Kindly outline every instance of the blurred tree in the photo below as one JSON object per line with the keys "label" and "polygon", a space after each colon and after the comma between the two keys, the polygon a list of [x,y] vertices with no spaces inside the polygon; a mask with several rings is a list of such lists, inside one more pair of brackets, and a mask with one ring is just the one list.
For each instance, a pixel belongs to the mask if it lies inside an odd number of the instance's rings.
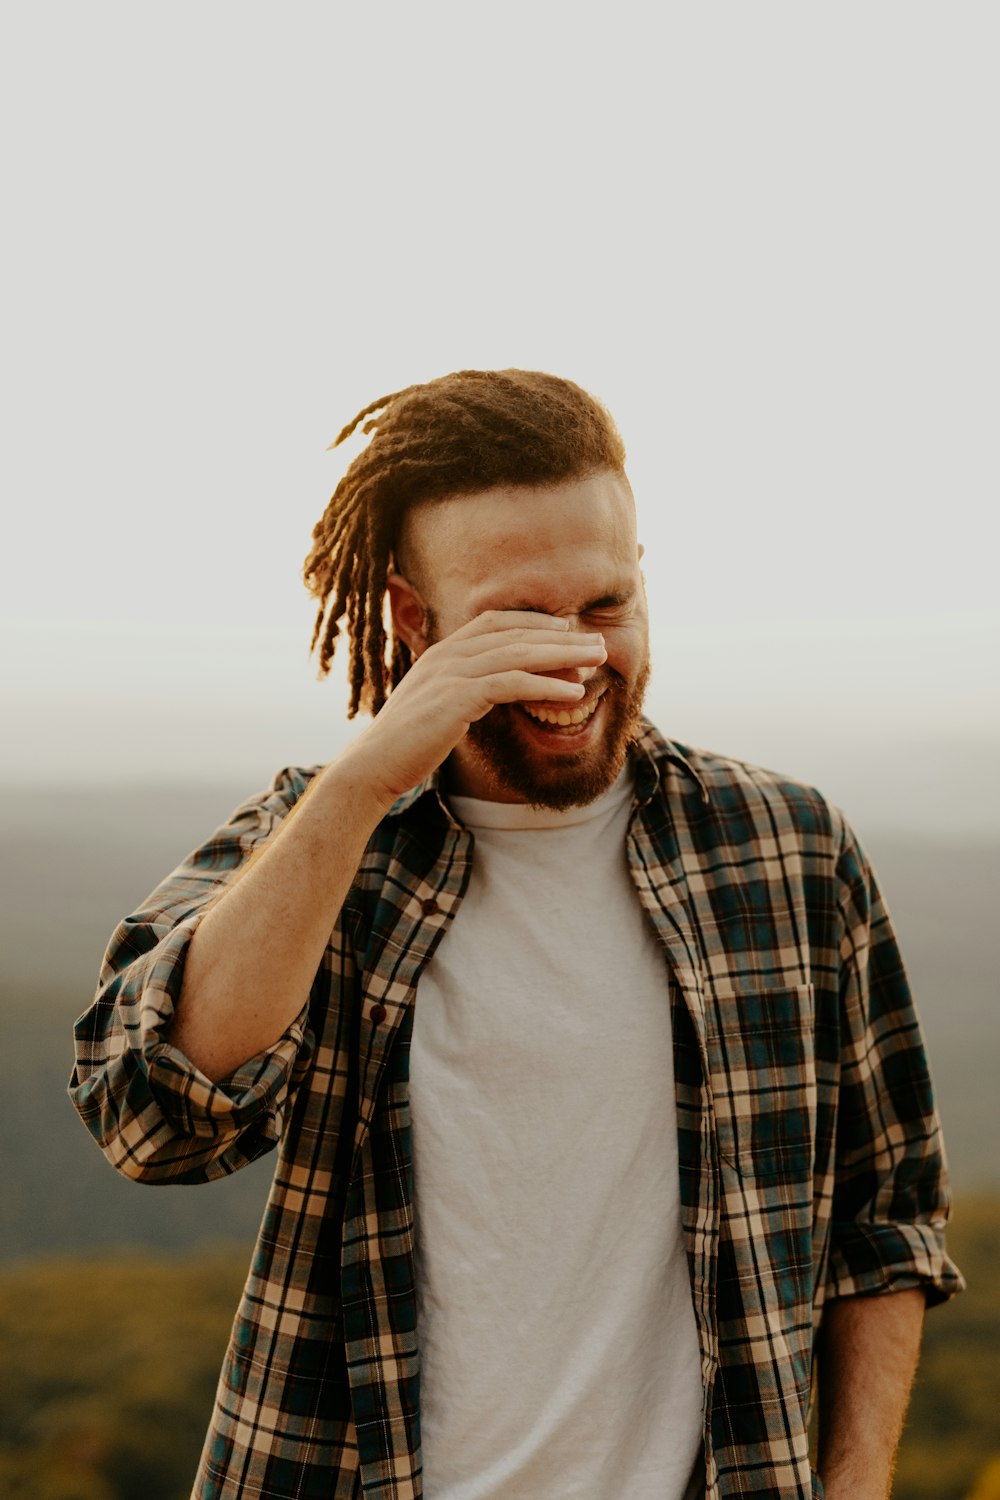
{"label": "blurred tree", "polygon": [[0,1279],[0,1380],[6,1396],[0,1418],[0,1494],[14,1500],[178,1500],[190,1492],[224,1349],[247,1267],[247,1253],[241,1249],[176,1261],[142,1256],[52,1261],[11,1267]]}

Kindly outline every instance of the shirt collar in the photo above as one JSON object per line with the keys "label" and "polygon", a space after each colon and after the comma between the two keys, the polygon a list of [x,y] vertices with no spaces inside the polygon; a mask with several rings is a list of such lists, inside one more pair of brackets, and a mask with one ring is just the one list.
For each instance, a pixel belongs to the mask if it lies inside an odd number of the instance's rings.
{"label": "shirt collar", "polygon": [[707,785],[677,744],[663,736],[649,720],[643,717],[640,722],[640,732],[629,748],[635,763],[636,802],[641,806],[649,801],[659,785],[664,762],[671,762],[682,770],[692,783],[688,790],[697,789],[702,803],[707,805],[710,799]]}
{"label": "shirt collar", "polygon": [[[637,805],[647,804],[659,785],[664,762],[671,762],[680,768],[693,783],[692,790],[696,787],[704,804],[710,802],[706,784],[676,744],[663,736],[649,720],[642,717],[639,733],[628,749],[635,764],[635,788]],[[437,801],[448,821],[456,827],[460,827],[449,807],[442,789],[440,767],[395,802],[389,810],[388,817],[400,817],[412,808],[424,797],[432,797]]]}

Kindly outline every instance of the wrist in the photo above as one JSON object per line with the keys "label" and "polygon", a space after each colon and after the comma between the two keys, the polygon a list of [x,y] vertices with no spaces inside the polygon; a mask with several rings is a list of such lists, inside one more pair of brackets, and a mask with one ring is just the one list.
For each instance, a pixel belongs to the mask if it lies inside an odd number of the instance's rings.
{"label": "wrist", "polygon": [[320,798],[350,809],[357,821],[371,832],[387,814],[399,795],[379,777],[363,750],[352,745],[327,765],[320,774],[315,793]]}
{"label": "wrist", "polygon": [[846,1461],[838,1464],[825,1463],[816,1469],[822,1484],[825,1500],[886,1500],[890,1490],[890,1483],[887,1472],[891,1461],[882,1462],[880,1457],[875,1457],[870,1464]]}

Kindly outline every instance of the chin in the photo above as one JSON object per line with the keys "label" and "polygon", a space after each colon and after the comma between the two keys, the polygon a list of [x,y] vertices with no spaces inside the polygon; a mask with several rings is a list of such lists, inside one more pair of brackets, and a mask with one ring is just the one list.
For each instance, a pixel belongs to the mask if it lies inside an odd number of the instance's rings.
{"label": "chin", "polygon": [[526,802],[535,807],[561,810],[590,803],[611,787],[625,763],[628,745],[634,734],[636,716],[630,715],[625,725],[619,704],[615,714],[610,703],[599,711],[610,720],[592,729],[586,744],[560,746],[559,736],[539,730],[518,707],[507,707],[495,720],[492,713],[469,730],[469,741],[480,769],[502,798]]}

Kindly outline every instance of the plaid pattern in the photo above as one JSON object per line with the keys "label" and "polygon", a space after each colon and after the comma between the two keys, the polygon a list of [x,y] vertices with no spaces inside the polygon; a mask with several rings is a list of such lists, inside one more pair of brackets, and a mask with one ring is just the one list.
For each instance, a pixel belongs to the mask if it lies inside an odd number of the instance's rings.
{"label": "plaid pattern", "polygon": [[[938,1302],[964,1285],[943,1244],[948,1205],[946,1169],[922,1040],[889,916],[863,849],[841,813],[812,788],[749,764],[667,742],[647,722],[631,751],[636,795],[627,853],[638,896],[664,947],[672,995],[682,1206],[705,1386],[706,1494],[776,1500],[822,1493],[808,1466],[807,1424],[813,1344],[825,1298],[920,1286]],[[71,1098],[103,1153],[135,1181],[194,1183],[224,1175],[277,1146],[276,1175],[218,1386],[217,1400],[193,1493],[200,1499],[415,1500],[422,1495],[407,1055],[417,978],[458,908],[470,876],[473,837],[452,817],[434,776],[399,801],[373,834],[302,1013],[275,1046],[214,1085],[164,1038],[179,993],[187,945],[209,898],[287,812],[319,768],[286,770],[185,861],[112,936],[94,1003],[78,1022]]]}

